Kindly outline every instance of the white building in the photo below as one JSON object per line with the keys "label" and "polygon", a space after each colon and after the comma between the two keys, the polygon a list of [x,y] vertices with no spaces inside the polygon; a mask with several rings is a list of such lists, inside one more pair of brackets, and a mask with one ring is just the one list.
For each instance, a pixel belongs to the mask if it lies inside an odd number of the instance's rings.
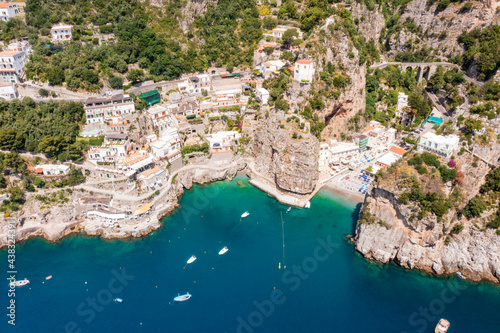
{"label": "white building", "polygon": [[35,174],[42,174],[45,176],[62,176],[67,175],[70,171],[70,166],[66,165],[61,165],[47,164],[45,165],[38,165],[34,167],[34,170]]}
{"label": "white building", "polygon": [[157,186],[160,187],[166,182],[167,178],[167,171],[163,169],[158,166],[155,166],[152,168],[144,171],[138,174],[137,179],[139,182],[143,191],[154,190]]}
{"label": "white building", "polygon": [[395,115],[400,119],[400,123],[407,127],[410,126],[413,120],[414,115],[410,112],[408,104],[408,95],[402,92],[399,92],[398,96],[398,100]]}
{"label": "white building", "polygon": [[24,72],[25,64],[24,60],[25,56],[24,52],[20,52],[15,50],[13,51],[8,50],[0,52],[0,82],[18,83]]}
{"label": "white building", "polygon": [[264,78],[268,78],[271,74],[276,72],[278,71],[285,66],[285,63],[283,61],[279,60],[269,60],[271,61],[266,61],[263,66],[263,72]]}
{"label": "white building", "polygon": [[315,71],[313,62],[310,62],[312,61],[306,59],[302,59],[295,62],[294,71],[294,79],[299,82],[310,83],[312,82]]}
{"label": "white building", "polygon": [[210,153],[217,153],[232,152],[232,147],[233,143],[237,143],[237,141],[242,135],[236,131],[221,131],[211,135],[209,139],[210,147]]}
{"label": "white building", "polygon": [[228,97],[233,98],[238,96],[242,94],[243,90],[241,81],[238,79],[223,79],[219,80],[212,80],[212,86],[215,96],[220,97]]}
{"label": "white building", "polygon": [[51,32],[53,41],[70,41],[72,38],[72,34],[73,26],[71,25],[67,25],[62,24],[52,27]]}
{"label": "white building", "polygon": [[404,108],[404,107],[408,107],[408,95],[402,92],[399,92],[398,96],[397,107],[397,111],[398,111]]}
{"label": "white building", "polygon": [[269,97],[270,96],[268,91],[264,88],[257,88],[256,91],[256,95],[257,99],[261,102],[262,105],[266,105],[268,103]]}
{"label": "white building", "polygon": [[401,155],[400,155],[390,151],[385,154],[381,156],[377,159],[375,164],[383,168],[391,166],[394,163],[402,157]]}
{"label": "white building", "polygon": [[117,163],[117,168],[125,173],[126,177],[130,177],[137,173],[139,173],[145,170],[149,169],[154,166],[154,158],[149,154],[145,151],[141,150],[137,151],[122,159]]}
{"label": "white building", "polygon": [[86,100],[84,104],[84,108],[86,115],[86,120],[88,124],[93,123],[103,122],[114,117],[135,112],[135,106],[132,99],[129,95],[119,94],[108,97],[93,97]]}
{"label": "white building", "polygon": [[458,146],[459,142],[459,137],[455,135],[445,136],[437,135],[431,132],[429,132],[423,135],[422,135],[418,144],[418,150],[422,151],[424,150],[432,152],[444,157],[449,157],[452,153],[454,149]]}
{"label": "white building", "polygon": [[331,140],[330,144],[326,143],[322,143],[320,146],[320,152],[319,165],[326,165],[337,162],[342,158],[347,156],[356,154],[359,150],[359,146],[355,143],[343,142],[338,142],[335,140]]}
{"label": "white building", "polygon": [[154,126],[158,128],[159,134],[160,137],[164,136],[166,132],[168,132],[174,129],[178,129],[179,125],[176,117],[172,114],[171,110],[163,106],[159,105],[155,105],[147,110],[147,115],[152,119]]}
{"label": "white building", "polygon": [[283,35],[286,31],[286,29],[282,28],[278,28],[278,27],[272,30],[272,36],[276,38],[282,38]]}
{"label": "white building", "polygon": [[127,134],[123,133],[108,133],[105,138],[101,146],[91,146],[88,152],[88,157],[89,161],[97,162],[101,162],[116,163],[122,159],[126,158],[130,147],[131,146],[131,142],[128,138]]}
{"label": "white building", "polygon": [[15,51],[22,52],[24,53],[23,58],[25,64],[29,61],[29,57],[33,52],[33,50],[31,44],[27,41],[19,41],[11,43],[7,46],[6,50],[11,51]]}
{"label": "white building", "polygon": [[171,162],[177,158],[172,159],[173,157],[177,157],[181,150],[181,142],[177,133],[173,135],[167,135],[162,137],[155,141],[150,143],[150,147],[153,155],[155,158],[160,159],[167,158]]}
{"label": "white building", "polygon": [[0,3],[0,20],[4,21],[8,21],[11,18],[16,16],[20,11],[17,4],[13,3]]}
{"label": "white building", "polygon": [[5,99],[3,100],[9,101],[11,100],[19,97],[16,87],[14,84],[10,84],[5,86],[0,86],[0,99]]}

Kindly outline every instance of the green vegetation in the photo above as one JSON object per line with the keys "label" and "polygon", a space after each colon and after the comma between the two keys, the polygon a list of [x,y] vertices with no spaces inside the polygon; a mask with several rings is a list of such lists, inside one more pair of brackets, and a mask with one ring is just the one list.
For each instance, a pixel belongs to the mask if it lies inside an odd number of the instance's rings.
{"label": "green vegetation", "polygon": [[184,158],[184,156],[194,152],[197,152],[208,153],[209,149],[209,144],[206,142],[201,144],[196,144],[189,146],[184,146],[182,149],[182,155]]}
{"label": "green vegetation", "polygon": [[35,103],[31,98],[26,97],[21,101],[16,99],[8,103],[5,101],[0,101],[0,148],[11,150],[19,149],[34,152],[41,152],[46,154],[50,157],[58,158],[62,161],[69,159],[74,160],[82,160],[82,146],[75,141],[80,129],[79,124],[82,120],[84,112],[81,104],[72,102],[55,102],[55,101]]}
{"label": "green vegetation", "polygon": [[457,69],[454,69],[446,71],[441,67],[443,66],[438,66],[436,74],[433,74],[427,83],[427,88],[431,90],[432,92],[437,93],[442,89],[444,92],[444,96],[446,99],[447,108],[453,112],[463,101],[462,96],[461,98],[459,92],[458,85],[465,82],[464,76],[464,72]]}
{"label": "green vegetation", "polygon": [[459,38],[459,42],[464,45],[466,51],[460,59],[463,65],[468,66],[472,65],[475,61],[481,79],[485,79],[494,73],[500,66],[500,25],[492,25],[481,30],[477,29],[462,34]]}

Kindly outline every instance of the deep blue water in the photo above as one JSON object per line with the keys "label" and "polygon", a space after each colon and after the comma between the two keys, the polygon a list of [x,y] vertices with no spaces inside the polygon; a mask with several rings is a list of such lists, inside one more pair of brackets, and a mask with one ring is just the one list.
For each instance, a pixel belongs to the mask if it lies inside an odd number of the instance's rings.
{"label": "deep blue water", "polygon": [[[230,182],[226,181],[195,188],[184,195],[180,202],[181,208],[165,219],[162,230],[140,240],[124,241],[105,241],[97,238],[69,237],[55,245],[36,239],[17,246],[18,278],[28,277],[32,284],[16,291],[16,327],[7,324],[7,282],[3,284],[1,332],[302,332],[433,332],[439,317],[447,318],[453,324],[448,332],[499,332],[500,288],[486,284],[470,284],[456,278],[437,278],[403,270],[394,265],[384,266],[371,264],[356,253],[353,246],[343,236],[352,233],[357,211],[355,204],[337,195],[322,191],[312,201],[311,209],[294,209],[285,214],[287,208],[250,185],[242,189],[235,183],[239,178]],[[283,263],[281,217],[283,212],[285,227],[286,259]],[[174,304],[173,297],[187,292],[193,295],[189,301]],[[3,250],[0,254],[4,277],[7,265],[7,253]],[[198,259],[183,269],[190,255],[196,255]],[[217,253],[225,245],[230,251],[221,257]],[[247,210],[251,215],[240,221],[240,215]],[[124,303],[111,302],[116,296],[124,299]],[[44,281],[47,275],[53,275],[52,280]]]}

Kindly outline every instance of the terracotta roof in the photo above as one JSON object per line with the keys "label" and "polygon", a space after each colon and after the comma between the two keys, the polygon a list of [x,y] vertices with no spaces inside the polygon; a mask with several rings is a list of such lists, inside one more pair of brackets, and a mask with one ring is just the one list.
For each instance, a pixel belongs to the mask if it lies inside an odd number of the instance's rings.
{"label": "terracotta roof", "polygon": [[153,205],[152,201],[151,203],[147,203],[143,205],[136,210],[133,215],[140,215],[145,213],[150,210]]}
{"label": "terracotta roof", "polygon": [[29,166],[28,165],[27,170],[30,171],[34,170],[34,166]]}
{"label": "terracotta roof", "polygon": [[369,125],[368,125],[363,132],[364,133],[366,133],[370,131],[375,129],[375,128]]}
{"label": "terracotta roof", "polygon": [[140,176],[142,176],[146,178],[147,178],[158,171],[162,169],[158,166],[153,167],[155,168],[149,169],[141,173]]}
{"label": "terracotta roof", "polygon": [[309,60],[305,59],[301,59],[301,60],[296,61],[296,63],[303,64],[309,64],[313,63]]}
{"label": "terracotta roof", "polygon": [[37,168],[36,170],[35,168],[35,173],[43,173],[43,168]]}
{"label": "terracotta roof", "polygon": [[20,54],[24,52],[21,51],[13,50],[8,50],[0,52],[0,56],[15,56]]}
{"label": "terracotta roof", "polygon": [[402,156],[407,152],[405,149],[395,146],[392,146],[390,149],[390,151]]}
{"label": "terracotta roof", "polygon": [[13,4],[11,3],[0,3],[0,8],[7,8],[11,5]]}

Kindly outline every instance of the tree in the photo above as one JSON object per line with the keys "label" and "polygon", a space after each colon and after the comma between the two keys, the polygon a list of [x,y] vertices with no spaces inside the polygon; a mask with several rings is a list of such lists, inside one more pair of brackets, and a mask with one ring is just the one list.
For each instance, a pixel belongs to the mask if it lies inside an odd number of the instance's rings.
{"label": "tree", "polygon": [[15,153],[6,153],[4,157],[4,165],[11,168],[15,171],[17,172],[21,172],[25,170],[26,169],[26,165],[24,161],[19,154]]}
{"label": "tree", "polygon": [[272,54],[274,52],[274,48],[272,47],[265,47],[264,50],[264,52],[268,55]]}
{"label": "tree", "polygon": [[110,77],[109,82],[110,86],[114,89],[122,89],[123,85],[123,79],[120,77],[115,76],[111,78]]}
{"label": "tree", "polygon": [[480,217],[483,211],[487,208],[486,204],[481,198],[476,196],[476,197],[472,198],[462,211],[463,215],[470,219],[474,217]]}
{"label": "tree", "polygon": [[282,36],[282,43],[288,47],[289,47],[292,42],[293,42],[294,38],[298,37],[298,34],[297,29],[289,29],[285,31]]}
{"label": "tree", "polygon": [[3,149],[7,149],[11,150],[16,149],[21,149],[23,146],[23,137],[22,133],[10,128],[8,129],[0,129],[0,148]]}
{"label": "tree", "polygon": [[39,89],[39,95],[43,97],[48,97],[49,95],[49,91],[45,89],[41,88],[43,89]]}
{"label": "tree", "polygon": [[278,24],[278,20],[273,17],[267,16],[262,20],[262,24],[265,29],[270,30],[274,29],[277,25]]}
{"label": "tree", "polygon": [[38,147],[39,151],[49,156],[50,157],[58,156],[58,155],[62,150],[65,144],[62,137],[60,136],[56,137],[48,135],[41,140],[41,141],[38,145]]}
{"label": "tree", "polygon": [[132,82],[138,82],[144,80],[144,74],[142,70],[140,69],[131,69],[127,75],[127,80],[131,81]]}
{"label": "tree", "polygon": [[50,67],[46,72],[46,77],[50,84],[53,85],[61,85],[64,81],[65,79],[64,72],[61,68],[57,67]]}

